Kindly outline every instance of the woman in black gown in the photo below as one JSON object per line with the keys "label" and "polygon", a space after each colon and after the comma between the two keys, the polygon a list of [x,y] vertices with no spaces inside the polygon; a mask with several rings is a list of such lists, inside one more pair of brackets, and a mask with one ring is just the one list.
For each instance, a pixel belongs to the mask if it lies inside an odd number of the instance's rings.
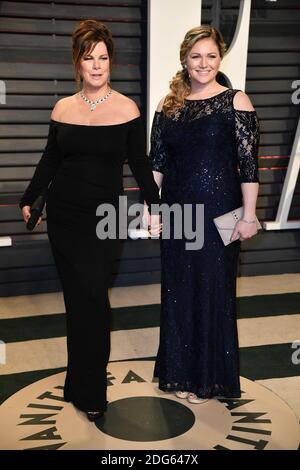
{"label": "woman in black gown", "polygon": [[[159,103],[152,127],[150,159],[156,182],[162,188],[161,202],[169,204],[191,204],[194,209],[197,204],[204,204],[204,246],[198,250],[185,250],[186,239],[161,239],[162,264],[160,344],[154,374],[159,380],[159,388],[164,391],[174,391],[179,398],[187,398],[190,403],[202,403],[215,396],[240,397],[238,346],[236,322],[236,279],[240,242],[256,235],[255,208],[258,190],[257,163],[258,137],[258,123],[256,114],[247,96],[242,91],[225,88],[216,81],[219,65],[225,49],[225,44],[219,32],[210,26],[200,26],[188,31],[181,46],[180,57],[182,68],[173,79],[170,86],[171,92]],[[224,246],[212,219],[244,205],[243,219],[236,224],[230,245]]]}
{"label": "woman in black gown", "polygon": [[[86,412],[89,419],[94,420],[104,413],[107,402],[106,368],[110,351],[110,310],[108,291],[113,262],[118,253],[119,239],[113,238],[99,239],[96,234],[96,226],[100,219],[96,215],[96,209],[102,203],[109,203],[118,209],[118,197],[123,191],[122,184],[123,164],[126,158],[148,204],[159,203],[159,194],[145,152],[144,129],[137,106],[132,100],[111,89],[109,81],[109,76],[113,55],[113,43],[110,31],[100,22],[93,20],[83,20],[73,32],[73,60],[76,78],[83,90],[75,95],[59,100],[52,113],[47,145],[33,177],[20,202],[25,222],[30,216],[30,207],[35,199],[50,182],[47,204],[47,230],[54,258],[62,284],[66,311],[68,364],[64,392],[64,399],[71,402],[79,409]],[[151,223],[154,231],[158,217],[152,214]]]}

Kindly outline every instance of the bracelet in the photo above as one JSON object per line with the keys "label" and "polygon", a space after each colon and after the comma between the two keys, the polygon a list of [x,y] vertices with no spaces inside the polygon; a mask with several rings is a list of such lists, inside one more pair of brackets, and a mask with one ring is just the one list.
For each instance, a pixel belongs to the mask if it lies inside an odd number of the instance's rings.
{"label": "bracelet", "polygon": [[256,223],[256,220],[253,220],[249,221],[245,219],[240,219],[240,221],[244,222],[249,224]]}

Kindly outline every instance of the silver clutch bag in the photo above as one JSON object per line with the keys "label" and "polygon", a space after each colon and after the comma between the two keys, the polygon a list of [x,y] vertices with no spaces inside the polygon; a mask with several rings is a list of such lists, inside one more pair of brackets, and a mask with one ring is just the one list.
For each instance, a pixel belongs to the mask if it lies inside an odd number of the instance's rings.
{"label": "silver clutch bag", "polygon": [[[238,221],[243,218],[243,206],[238,208],[223,215],[213,219],[216,227],[222,239],[225,246],[233,242],[230,239],[235,226]],[[256,216],[256,225],[258,230],[262,228],[262,227]]]}

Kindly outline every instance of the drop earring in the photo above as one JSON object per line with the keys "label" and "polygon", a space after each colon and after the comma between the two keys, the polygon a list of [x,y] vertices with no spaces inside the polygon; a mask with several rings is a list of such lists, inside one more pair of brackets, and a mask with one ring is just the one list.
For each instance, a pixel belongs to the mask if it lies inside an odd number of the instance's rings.
{"label": "drop earring", "polygon": [[186,64],[181,65],[183,66],[183,71],[187,74],[189,81],[191,78],[191,77],[189,73],[188,74],[188,70]]}

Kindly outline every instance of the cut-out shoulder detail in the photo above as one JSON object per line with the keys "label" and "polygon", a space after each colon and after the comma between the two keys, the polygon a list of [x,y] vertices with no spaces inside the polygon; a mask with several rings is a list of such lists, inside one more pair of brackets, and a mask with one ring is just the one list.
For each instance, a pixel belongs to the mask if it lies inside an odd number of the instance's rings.
{"label": "cut-out shoulder detail", "polygon": [[[240,182],[258,182],[258,171],[257,159],[259,135],[259,124],[255,110],[237,110],[233,108],[233,99],[235,95],[239,90],[233,89],[229,89],[208,99],[202,100],[187,100],[183,108],[178,109],[174,115],[170,118],[163,113],[156,110],[153,121],[151,135],[151,148],[149,156],[152,170],[164,173],[167,171],[168,161],[168,148],[166,144],[166,138],[174,124],[179,134],[181,131],[181,125],[187,125],[203,118],[205,119],[209,117],[213,125],[214,120],[223,121],[227,123],[232,122],[232,135],[235,135],[235,144],[237,148],[236,158],[240,169]],[[183,133],[180,140],[185,141],[185,133]],[[205,124],[201,124],[201,129]]]}
{"label": "cut-out shoulder detail", "polygon": [[161,112],[163,107],[164,103],[166,97],[163,97],[158,104],[156,110],[156,112]]}
{"label": "cut-out shoulder detail", "polygon": [[[192,100],[186,99],[183,107],[177,110],[171,118],[173,121],[186,122],[198,119],[202,117],[216,113],[244,113],[249,115],[253,114],[256,115],[255,109],[247,110],[234,109],[233,102],[234,98],[240,90],[234,89],[228,89],[218,94],[206,99],[198,99]],[[166,117],[162,111],[155,110],[155,115],[158,116],[162,114]]]}
{"label": "cut-out shoulder detail", "polygon": [[232,89],[227,89],[218,94],[209,98],[205,99],[189,100],[186,99],[183,107],[177,110],[174,114],[171,119],[175,121],[187,122],[198,119],[205,116],[211,115],[215,113],[219,113],[223,114],[232,112],[233,106],[233,98],[238,90]]}
{"label": "cut-out shoulder detail", "polygon": [[135,118],[121,123],[111,124],[97,124],[93,125],[85,124],[72,123],[60,121],[55,120],[51,118],[51,122],[55,123],[56,124],[62,124],[74,126],[91,127],[96,127],[94,128],[103,127],[110,127],[123,125],[132,123],[132,122],[141,118],[141,116],[139,116]]}
{"label": "cut-out shoulder detail", "polygon": [[233,102],[234,109],[240,111],[254,111],[254,108],[248,96],[243,91],[239,90],[240,91],[237,91],[234,97]]}

